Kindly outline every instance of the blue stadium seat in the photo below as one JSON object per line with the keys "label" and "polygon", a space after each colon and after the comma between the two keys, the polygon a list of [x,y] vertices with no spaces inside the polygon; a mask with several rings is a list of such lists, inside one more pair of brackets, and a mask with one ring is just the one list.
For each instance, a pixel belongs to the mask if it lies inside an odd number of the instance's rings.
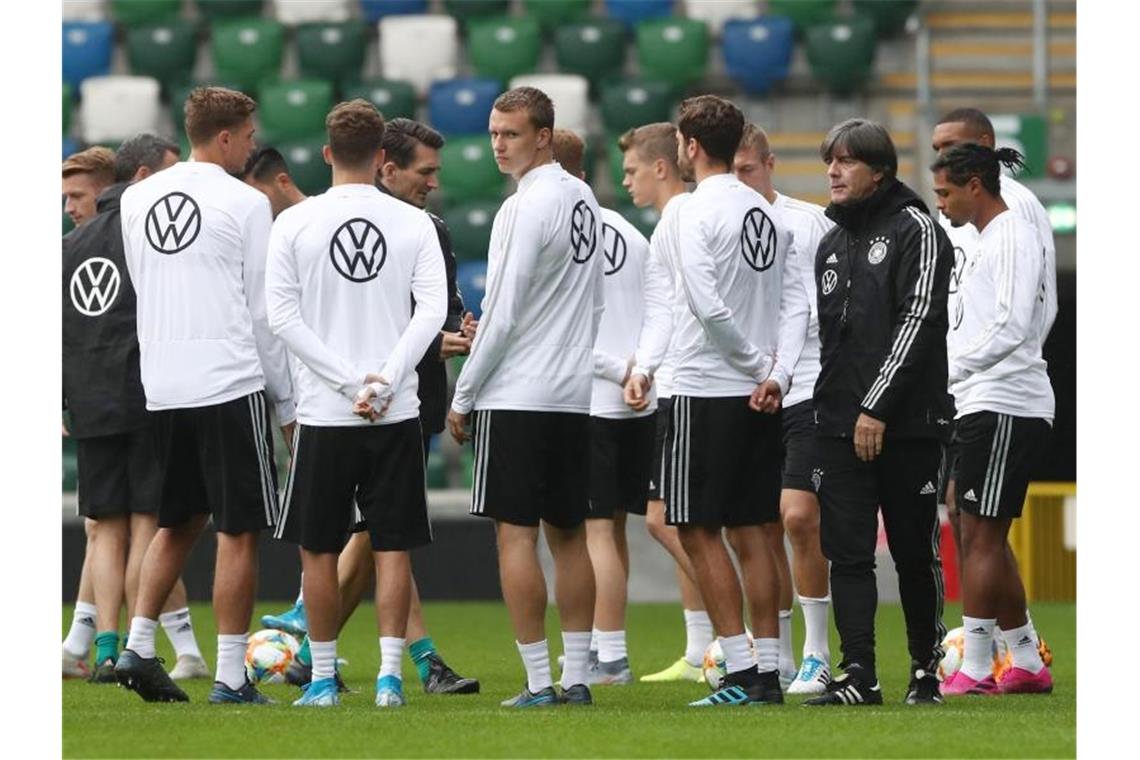
{"label": "blue stadium seat", "polygon": [[628,28],[634,28],[640,21],[671,16],[674,4],[673,0],[605,0],[605,6],[607,15],[624,23]]}
{"label": "blue stadium seat", "polygon": [[429,0],[361,0],[361,8],[364,18],[371,24],[376,24],[384,15],[425,14],[429,12]]}
{"label": "blue stadium seat", "polygon": [[76,22],[65,22],[62,26],[62,79],[70,84],[74,91],[78,91],[80,83],[88,77],[106,75],[110,72],[114,28],[111,22]]}
{"label": "blue stadium seat", "polygon": [[481,303],[485,294],[486,286],[487,261],[464,261],[457,264],[457,284],[463,296],[464,305],[473,315],[477,319],[481,318]]}
{"label": "blue stadium seat", "polygon": [[448,135],[481,134],[486,132],[490,113],[495,100],[502,91],[501,85],[495,79],[473,78],[459,78],[433,82],[428,95],[429,122],[438,130]]}
{"label": "blue stadium seat", "polygon": [[73,139],[65,136],[62,141],[62,156],[61,160],[66,160],[67,157],[79,151],[78,143]]}
{"label": "blue stadium seat", "polygon": [[794,49],[794,25],[790,19],[780,16],[768,16],[757,19],[733,19],[725,23],[722,34],[722,48],[726,71],[736,84],[750,94],[759,95],[767,94],[772,87],[787,77]]}

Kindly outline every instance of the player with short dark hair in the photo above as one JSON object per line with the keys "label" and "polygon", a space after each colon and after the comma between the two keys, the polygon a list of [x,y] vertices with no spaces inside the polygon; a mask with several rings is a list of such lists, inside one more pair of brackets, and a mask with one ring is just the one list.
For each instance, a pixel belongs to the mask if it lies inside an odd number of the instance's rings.
{"label": "player with short dark hair", "polygon": [[262,192],[270,199],[271,209],[274,220],[284,210],[302,201],[306,198],[291,177],[285,158],[276,148],[267,146],[259,149],[252,154],[241,175],[244,181]]}

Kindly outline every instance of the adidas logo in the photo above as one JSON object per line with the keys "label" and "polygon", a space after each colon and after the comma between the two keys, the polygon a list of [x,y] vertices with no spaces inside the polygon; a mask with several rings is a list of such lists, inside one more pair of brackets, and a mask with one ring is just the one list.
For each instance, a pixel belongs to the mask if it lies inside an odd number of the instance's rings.
{"label": "adidas logo", "polygon": [[94,628],[95,626],[95,622],[93,618],[89,617],[82,617],[77,621],[79,624],[88,626]]}
{"label": "adidas logo", "polygon": [[979,626],[974,629],[968,631],[973,634],[986,634],[987,632],[984,628]]}
{"label": "adidas logo", "polygon": [[826,259],[825,264],[837,264],[838,262],[837,256],[833,253]]}
{"label": "adidas logo", "polygon": [[1029,636],[1024,636],[1017,642],[1017,646],[1029,645],[1033,643]]}
{"label": "adidas logo", "polygon": [[978,500],[972,488],[966,492],[963,498],[968,501],[978,502]]}
{"label": "adidas logo", "polygon": [[181,625],[177,630],[178,633],[182,633],[192,631],[192,625],[188,622]]}
{"label": "adidas logo", "polygon": [[922,488],[919,493],[921,495],[925,495],[934,494],[936,490],[933,483],[931,481],[927,481],[927,482]]}

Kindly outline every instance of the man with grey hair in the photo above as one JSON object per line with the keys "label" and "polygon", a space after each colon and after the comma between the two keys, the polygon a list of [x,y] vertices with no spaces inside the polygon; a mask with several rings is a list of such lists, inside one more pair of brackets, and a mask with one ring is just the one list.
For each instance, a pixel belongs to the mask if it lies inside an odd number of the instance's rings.
{"label": "man with grey hair", "polygon": [[821,145],[820,155],[827,167],[831,202],[825,214],[837,224],[821,239],[814,259],[822,363],[813,396],[817,438],[812,483],[821,504],[821,549],[831,564],[830,578],[836,625],[842,643],[844,674],[832,681],[823,695],[806,701],[808,705],[883,704],[875,668],[874,624],[877,602],[875,551],[880,508],[898,576],[911,660],[910,682],[904,701],[908,704],[936,704],[942,701],[936,671],[941,657],[943,588],[938,543],[937,487],[941,446],[954,412],[947,391],[947,301],[953,254],[950,243],[922,200],[897,178],[897,154],[887,130],[873,122],[853,118],[833,127]]}
{"label": "man with grey hair", "polygon": [[[150,424],[140,379],[135,294],[125,266],[119,204],[123,190],[178,161],[179,146],[157,135],[142,133],[126,140],[115,155],[115,183],[97,198],[96,217],[63,238],[63,398],[71,420],[70,435],[77,440],[79,513],[99,523],[91,561],[96,611],[96,656],[92,682],[115,683],[113,668],[118,656],[118,623],[120,608],[125,600],[129,619],[133,613],[143,555],[157,529],[158,475]],[[179,579],[159,618],[178,655],[172,678],[198,678],[210,675],[194,637],[184,584]]]}

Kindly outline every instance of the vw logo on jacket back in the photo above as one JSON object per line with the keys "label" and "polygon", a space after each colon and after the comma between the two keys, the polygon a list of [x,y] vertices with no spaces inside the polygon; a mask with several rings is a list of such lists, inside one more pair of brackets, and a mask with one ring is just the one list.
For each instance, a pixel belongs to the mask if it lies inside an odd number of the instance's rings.
{"label": "vw logo on jacket back", "polygon": [[617,229],[604,221],[602,225],[603,235],[603,250],[606,266],[603,273],[607,276],[615,274],[621,270],[626,260],[627,254],[627,242]]}
{"label": "vw logo on jacket back", "polygon": [[93,317],[102,315],[113,305],[120,291],[121,277],[119,270],[111,260],[100,257],[93,257],[80,264],[71,277],[69,289],[71,300],[77,311],[86,316]]}
{"label": "vw logo on jacket back", "polygon": [[145,230],[148,243],[158,252],[169,255],[177,253],[189,247],[196,239],[201,229],[201,214],[198,204],[187,194],[175,191],[163,196],[147,212],[145,223]]}
{"label": "vw logo on jacket back", "polygon": [[330,258],[337,272],[346,279],[360,283],[371,281],[378,275],[386,260],[386,241],[381,231],[371,221],[361,218],[353,218],[342,224],[335,232],[330,242],[329,250]]}
{"label": "vw logo on jacket back", "polygon": [[597,229],[595,216],[592,210],[584,200],[579,200],[575,205],[572,211],[571,221],[570,244],[573,250],[573,261],[577,263],[585,263],[590,259],[596,248],[597,240]]}
{"label": "vw logo on jacket back", "polygon": [[742,225],[741,240],[741,246],[743,257],[752,269],[758,272],[762,272],[770,268],[775,261],[776,251],[776,229],[770,218],[758,207],[754,207],[747,212]]}

